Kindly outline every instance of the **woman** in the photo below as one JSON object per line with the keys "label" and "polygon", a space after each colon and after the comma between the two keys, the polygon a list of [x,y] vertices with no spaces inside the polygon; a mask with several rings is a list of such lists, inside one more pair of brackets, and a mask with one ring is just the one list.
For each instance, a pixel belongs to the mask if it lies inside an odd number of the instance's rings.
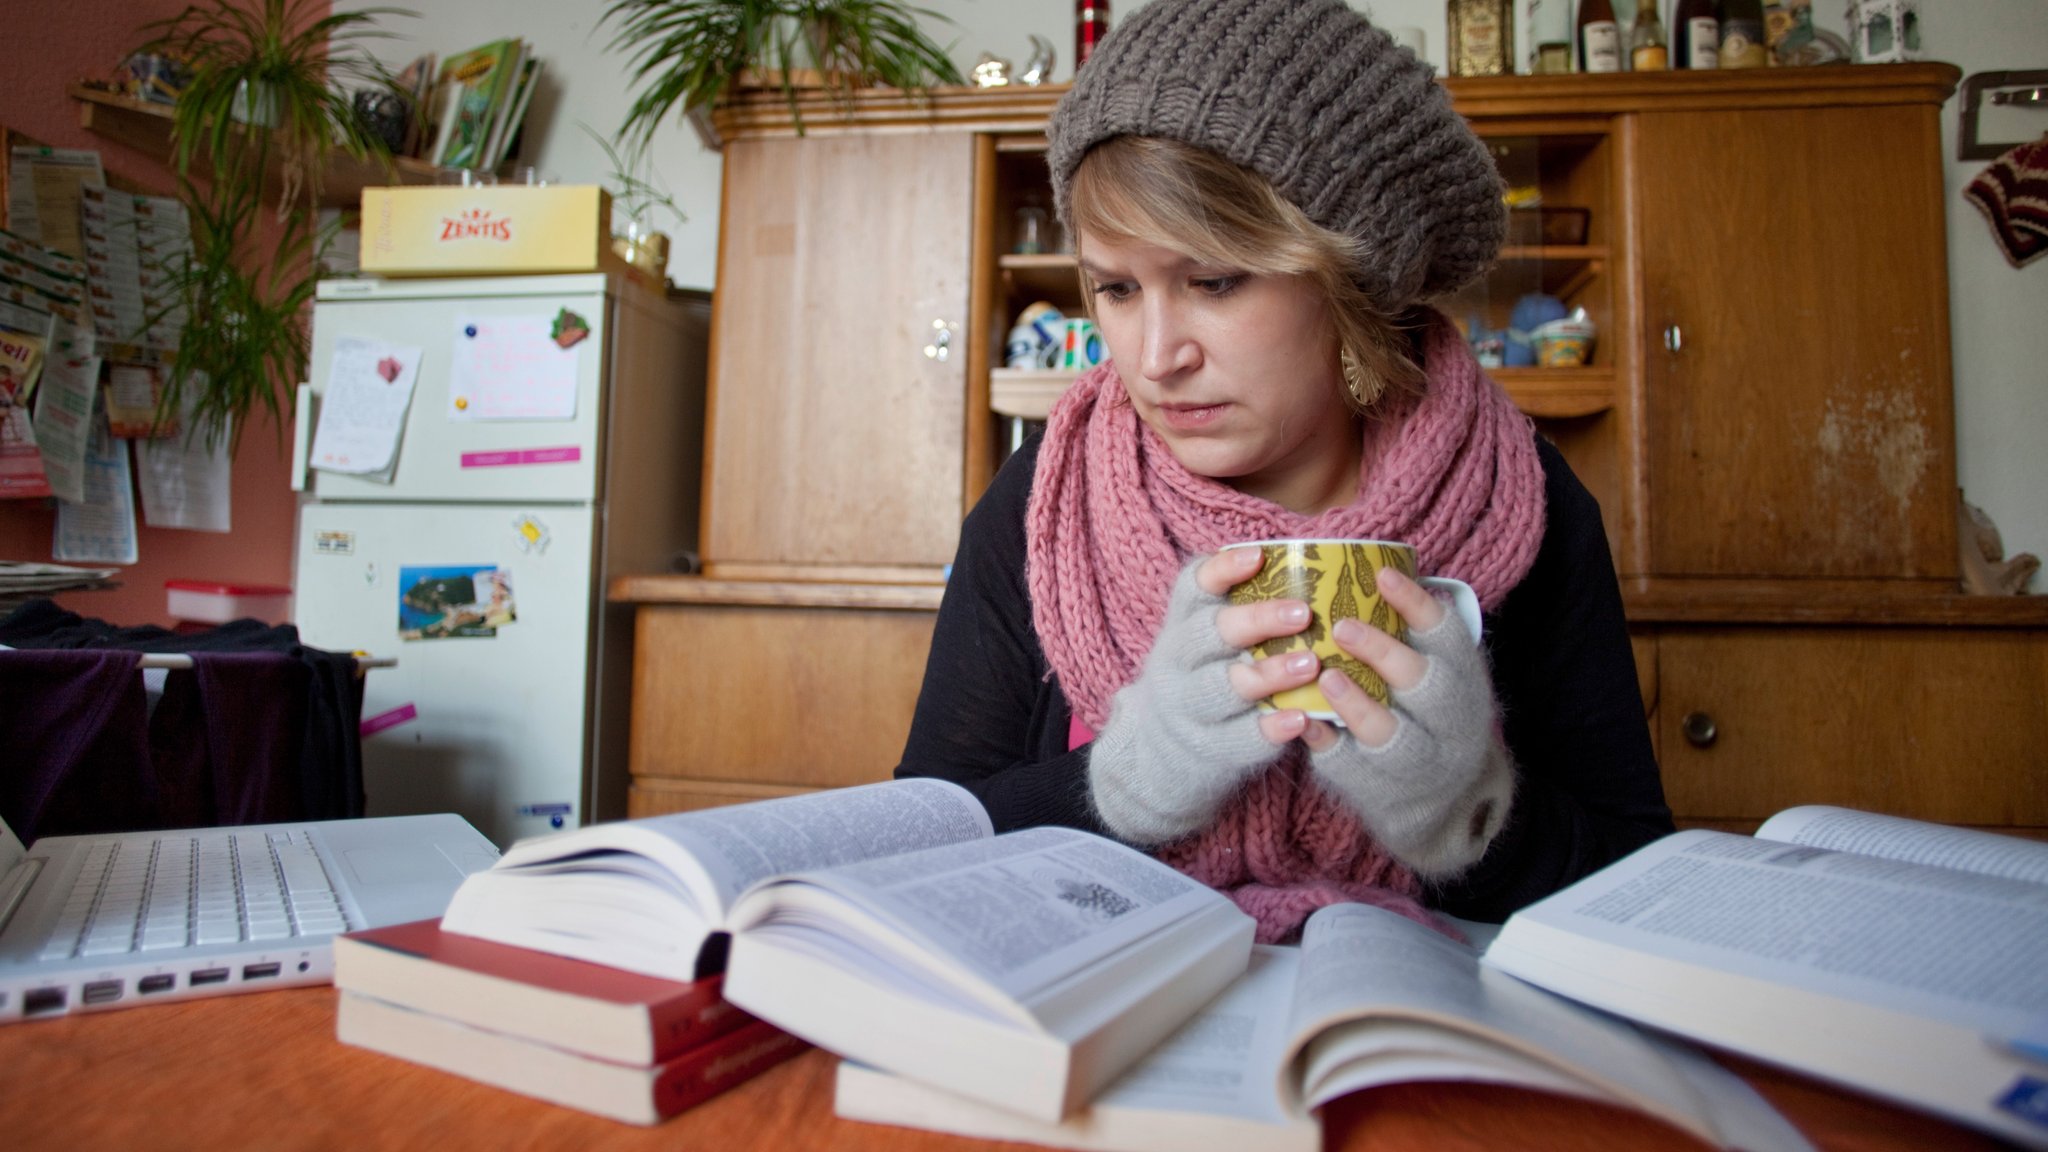
{"label": "woman", "polygon": [[[1420,303],[1478,278],[1494,258],[1505,227],[1500,184],[1488,156],[1422,63],[1337,0],[1153,0],[1108,38],[1055,111],[1048,133],[1056,206],[1071,232],[1111,360],[1078,380],[1055,407],[1043,436],[1014,455],[965,523],[900,775],[953,778],[979,795],[999,829],[1050,823],[1087,827],[1143,847],[1231,896],[1258,919],[1261,940],[1288,939],[1315,908],[1344,899],[1372,902],[1427,920],[1423,905],[1493,920],[1671,829],[1647,734],[1616,583],[1597,507],[1559,456],[1476,365],[1454,326]],[[1399,573],[1382,574],[1380,590],[1410,626],[1408,644],[1356,623],[1336,629],[1336,643],[1383,674],[1393,693],[1385,706],[1299,652],[1249,662],[1248,646],[1307,626],[1300,601],[1226,607],[1225,592],[1257,571],[1257,550],[1218,551],[1226,543],[1281,537],[1369,537],[1414,543],[1423,570],[1473,584],[1485,613],[1479,648],[1455,616]],[[1346,726],[1257,708],[1259,698],[1316,679]]]}

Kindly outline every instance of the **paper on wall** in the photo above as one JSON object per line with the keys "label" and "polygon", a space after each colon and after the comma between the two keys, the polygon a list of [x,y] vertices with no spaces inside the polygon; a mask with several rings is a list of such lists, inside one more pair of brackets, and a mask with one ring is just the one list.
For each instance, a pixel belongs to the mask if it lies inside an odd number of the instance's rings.
{"label": "paper on wall", "polygon": [[231,531],[231,430],[224,426],[210,444],[208,436],[188,418],[183,423],[186,431],[171,439],[136,441],[134,445],[144,521],[147,526],[224,533]]}
{"label": "paper on wall", "polygon": [[458,421],[515,420],[571,420],[575,417],[582,345],[589,332],[587,322],[565,308],[552,316],[541,314],[457,318],[451,360],[448,418]]}
{"label": "paper on wall", "polygon": [[84,503],[86,459],[92,428],[93,401],[101,365],[99,357],[58,357],[48,360],[34,406],[35,433],[49,487],[54,495],[65,501]]}
{"label": "paper on wall", "polygon": [[134,511],[132,477],[127,443],[113,437],[96,421],[85,460],[85,502],[59,501],[52,557],[61,562],[133,565],[138,561],[137,529]]}
{"label": "paper on wall", "polygon": [[309,462],[312,467],[330,471],[363,475],[385,472],[394,462],[421,360],[421,349],[355,336],[343,336],[336,340],[323,393]]}
{"label": "paper on wall", "polygon": [[18,144],[11,151],[9,181],[9,225],[13,232],[73,258],[84,257],[79,211],[80,189],[85,186],[104,187],[105,181],[99,152],[90,150],[72,150]]}

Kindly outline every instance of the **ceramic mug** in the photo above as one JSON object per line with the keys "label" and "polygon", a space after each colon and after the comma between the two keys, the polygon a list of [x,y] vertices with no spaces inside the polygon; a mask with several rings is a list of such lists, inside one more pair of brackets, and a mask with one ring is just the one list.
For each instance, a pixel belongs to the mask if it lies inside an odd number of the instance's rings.
{"label": "ceramic mug", "polygon": [[[1375,579],[1380,568],[1395,567],[1431,591],[1444,593],[1476,642],[1482,628],[1476,593],[1465,582],[1446,577],[1419,577],[1415,548],[1403,542],[1355,539],[1293,539],[1232,544],[1223,549],[1258,548],[1265,558],[1257,575],[1231,589],[1227,597],[1233,605],[1280,599],[1301,599],[1311,607],[1311,623],[1300,633],[1275,638],[1251,648],[1250,657],[1261,658],[1305,647],[1315,652],[1324,668],[1338,668],[1382,704],[1390,698],[1387,685],[1374,669],[1339,648],[1332,635],[1337,620],[1357,618],[1405,642],[1407,623],[1379,593]],[[1343,724],[1318,685],[1313,682],[1260,701],[1265,710],[1297,708],[1318,719]]]}

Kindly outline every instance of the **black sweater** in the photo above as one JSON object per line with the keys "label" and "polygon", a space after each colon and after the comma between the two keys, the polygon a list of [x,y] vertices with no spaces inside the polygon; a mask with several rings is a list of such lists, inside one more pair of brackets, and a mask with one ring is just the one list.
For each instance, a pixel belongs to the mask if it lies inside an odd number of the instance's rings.
{"label": "black sweater", "polygon": [[[1545,534],[1531,571],[1482,622],[1496,693],[1518,777],[1509,820],[1481,860],[1461,876],[1430,891],[1431,903],[1454,915],[1493,922],[1673,829],[1649,739],[1619,593],[1597,505],[1553,447],[1538,437],[1548,502]],[[1040,443],[1034,438],[1012,457],[966,519],[898,777],[927,776],[957,781],[980,797],[998,831],[1044,824],[1073,826],[1109,835],[1088,800],[1085,747],[1068,750],[1071,709],[1051,673],[1034,631],[1026,583],[1025,513]]]}

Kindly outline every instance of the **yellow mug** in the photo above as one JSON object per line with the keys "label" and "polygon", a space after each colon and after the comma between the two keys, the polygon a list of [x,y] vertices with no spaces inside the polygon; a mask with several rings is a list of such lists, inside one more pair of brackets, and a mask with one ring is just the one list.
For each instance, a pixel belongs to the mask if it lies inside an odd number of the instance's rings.
{"label": "yellow mug", "polygon": [[[1315,652],[1324,668],[1338,668],[1382,704],[1390,698],[1387,685],[1374,669],[1339,649],[1331,633],[1337,620],[1357,618],[1405,642],[1406,622],[1380,594],[1375,581],[1379,569],[1393,566],[1430,590],[1445,592],[1476,643],[1482,626],[1477,596],[1468,584],[1449,577],[1417,577],[1416,549],[1403,542],[1354,539],[1293,539],[1231,544],[1223,549],[1258,548],[1265,557],[1258,573],[1229,591],[1229,603],[1244,604],[1280,599],[1301,599],[1311,607],[1311,621],[1303,631],[1253,646],[1250,656],[1261,658],[1306,647]],[[1260,701],[1266,710],[1298,708],[1317,719],[1343,724],[1318,685],[1313,682]]]}

